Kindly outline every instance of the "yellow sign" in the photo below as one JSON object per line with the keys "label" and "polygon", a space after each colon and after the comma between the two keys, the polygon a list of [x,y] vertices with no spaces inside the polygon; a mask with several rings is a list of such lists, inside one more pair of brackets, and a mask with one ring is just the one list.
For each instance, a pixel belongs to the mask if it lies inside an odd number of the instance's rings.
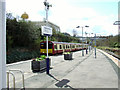
{"label": "yellow sign", "polygon": [[25,11],[24,14],[22,14],[21,18],[26,19],[30,18],[29,17],[27,13]]}

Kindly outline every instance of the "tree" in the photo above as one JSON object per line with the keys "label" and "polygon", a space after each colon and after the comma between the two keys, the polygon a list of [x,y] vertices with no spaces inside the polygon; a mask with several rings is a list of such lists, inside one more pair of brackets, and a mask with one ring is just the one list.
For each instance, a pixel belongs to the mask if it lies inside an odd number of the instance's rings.
{"label": "tree", "polygon": [[[113,47],[111,48],[115,47],[113,48],[117,47],[120,47],[120,43],[118,39],[120,38],[120,35],[113,36],[111,35],[109,36],[105,39],[99,40],[97,40],[97,46],[102,46]],[[101,42],[102,42],[102,43],[101,44]]]}

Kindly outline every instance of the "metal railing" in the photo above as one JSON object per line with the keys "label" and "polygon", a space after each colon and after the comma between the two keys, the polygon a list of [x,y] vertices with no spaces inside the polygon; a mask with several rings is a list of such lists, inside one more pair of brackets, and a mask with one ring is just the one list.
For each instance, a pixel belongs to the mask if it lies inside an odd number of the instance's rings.
{"label": "metal railing", "polygon": [[20,72],[22,76],[22,81],[23,85],[22,89],[25,89],[24,77],[24,73],[20,70],[12,69],[8,71],[7,72],[7,87],[9,90],[9,75],[11,74],[13,77],[13,86],[14,90],[15,90],[16,86],[15,88],[15,76],[13,72],[14,71]]}
{"label": "metal railing", "polygon": [[13,77],[13,86],[14,90],[15,90],[15,75],[11,72],[7,71],[7,89],[9,89],[9,75],[11,74]]}

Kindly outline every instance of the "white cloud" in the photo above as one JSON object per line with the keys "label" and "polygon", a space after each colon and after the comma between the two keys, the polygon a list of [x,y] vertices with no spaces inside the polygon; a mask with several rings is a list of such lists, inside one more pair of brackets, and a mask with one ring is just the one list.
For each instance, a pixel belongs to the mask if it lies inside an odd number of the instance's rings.
{"label": "white cloud", "polygon": [[53,14],[49,17],[50,21],[52,21],[58,24],[62,27],[63,27],[62,31],[68,30],[66,29],[69,28],[73,28],[74,29],[78,24],[81,25],[83,24],[84,26],[86,22],[84,24],[84,20],[82,19],[87,18],[89,19],[92,18],[96,16],[96,12],[91,8],[82,8],[74,7],[67,5],[63,4],[59,7],[54,7],[51,9],[52,13]]}
{"label": "white cloud", "polygon": [[[90,33],[91,32],[97,32],[101,33],[105,35],[110,34],[116,34],[118,33],[113,30],[115,29],[116,31],[117,27],[113,25],[114,21],[117,19],[117,15],[112,14],[108,16],[109,15],[105,16],[101,15],[93,8],[82,7],[76,6],[68,2],[73,2],[73,0],[49,0],[49,3],[52,4],[52,7],[50,7],[48,20],[60,26],[62,32],[67,32],[71,34],[72,36],[72,30],[75,29],[76,26],[80,25],[81,26],[87,25],[91,26],[87,29],[84,30]],[[7,0],[7,11],[20,16],[25,12],[29,15],[29,20],[38,21],[42,21],[45,16],[44,3],[43,5],[44,0]],[[105,1],[108,2],[118,2],[115,0],[104,0],[105,3]],[[76,0],[76,2],[84,1],[89,2],[88,0]],[[77,29],[76,29],[79,35],[81,35],[81,31]],[[98,1],[103,2],[100,0],[92,0],[92,2]],[[99,30],[96,30],[97,29]]]}
{"label": "white cloud", "polygon": [[[71,30],[71,33],[72,35],[72,30],[75,29],[76,26],[78,25],[85,26],[83,25],[88,25],[90,26],[88,31],[86,32],[94,32],[96,31],[101,33],[102,34],[105,32],[102,32],[103,29],[105,31],[106,29],[106,32],[109,32],[103,35],[116,34],[118,33],[116,32],[113,33],[113,29],[118,29],[114,27],[116,26],[113,26],[113,22],[115,21],[111,21],[111,18],[114,18],[118,16],[116,15],[117,16],[112,15],[108,16],[99,15],[93,8],[81,8],[73,7],[69,6],[65,7],[67,5],[62,5],[62,7],[60,8],[53,8],[52,15],[50,17],[50,21],[57,23],[61,28],[61,31],[64,32],[70,32],[70,31],[67,30]],[[101,31],[100,31],[94,30],[92,29],[96,26],[97,26],[101,27]],[[77,30],[78,34],[82,35],[80,33],[82,32]],[[85,12],[86,11],[88,12]],[[84,20],[85,19],[87,20]]]}
{"label": "white cloud", "polygon": [[42,18],[40,14],[39,15],[39,11],[44,10],[44,6],[42,1],[38,0],[7,0],[6,2],[7,12],[10,12],[14,14],[15,15],[19,15],[20,16],[25,12],[29,15],[29,19],[32,20],[40,20]]}

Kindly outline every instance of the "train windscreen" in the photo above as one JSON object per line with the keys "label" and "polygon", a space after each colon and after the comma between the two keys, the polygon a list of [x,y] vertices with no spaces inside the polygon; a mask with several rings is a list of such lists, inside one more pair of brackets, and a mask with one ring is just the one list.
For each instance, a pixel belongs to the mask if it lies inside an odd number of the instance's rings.
{"label": "train windscreen", "polygon": [[[40,46],[41,49],[46,49],[46,43],[41,43]],[[48,49],[52,49],[52,43],[48,43]]]}

